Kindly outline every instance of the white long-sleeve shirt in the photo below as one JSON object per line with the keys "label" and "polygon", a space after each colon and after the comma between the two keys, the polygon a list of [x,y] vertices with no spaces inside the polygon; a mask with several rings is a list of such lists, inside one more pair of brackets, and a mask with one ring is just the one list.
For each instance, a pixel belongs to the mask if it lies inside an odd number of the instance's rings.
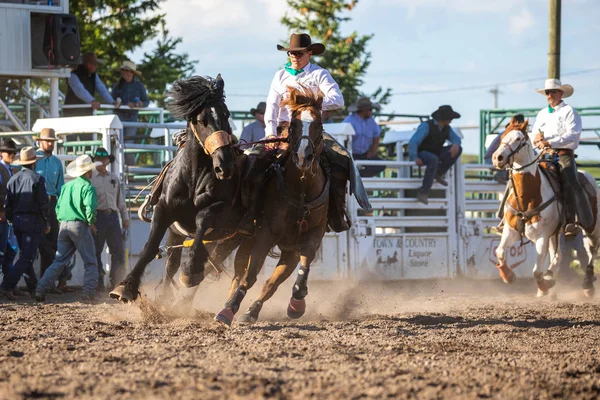
{"label": "white long-sleeve shirt", "polygon": [[271,84],[268,97],[266,102],[265,121],[266,125],[265,132],[266,136],[273,136],[277,134],[277,127],[280,122],[285,121],[290,121],[290,117],[287,108],[281,108],[280,103],[289,86],[293,86],[297,83],[320,90],[324,94],[322,110],[333,110],[342,108],[344,105],[344,100],[338,85],[328,71],[317,65],[309,63],[303,68],[304,72],[294,76],[284,69],[277,71]]}
{"label": "white long-sleeve shirt", "polygon": [[534,137],[539,131],[543,132],[544,137],[554,149],[569,149],[574,150],[578,148],[582,127],[581,116],[570,106],[563,102],[555,107],[553,113],[549,113],[548,106],[539,111],[536,117],[532,132]]}

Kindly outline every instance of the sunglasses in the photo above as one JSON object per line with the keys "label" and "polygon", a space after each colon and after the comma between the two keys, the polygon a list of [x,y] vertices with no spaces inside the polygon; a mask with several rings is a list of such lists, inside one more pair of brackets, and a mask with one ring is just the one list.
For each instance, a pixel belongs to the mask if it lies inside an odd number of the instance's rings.
{"label": "sunglasses", "polygon": [[297,58],[301,57],[307,53],[307,51],[289,51],[287,52],[288,56],[293,56]]}
{"label": "sunglasses", "polygon": [[106,152],[100,151],[98,152],[96,152],[95,156],[98,157],[107,157],[110,155]]}
{"label": "sunglasses", "polygon": [[559,90],[553,89],[549,90],[545,90],[545,94],[547,95],[550,94],[555,94],[559,92]]}

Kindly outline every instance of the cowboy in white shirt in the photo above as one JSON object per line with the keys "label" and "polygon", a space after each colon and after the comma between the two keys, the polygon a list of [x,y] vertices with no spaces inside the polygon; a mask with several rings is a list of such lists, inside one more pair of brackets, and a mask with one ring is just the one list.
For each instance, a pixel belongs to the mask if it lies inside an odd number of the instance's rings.
{"label": "cowboy in white shirt", "polygon": [[[300,84],[319,90],[323,93],[322,111],[338,110],[344,106],[344,100],[338,85],[328,71],[317,65],[310,63],[310,56],[322,54],[326,49],[322,43],[312,43],[309,34],[291,34],[289,47],[277,45],[277,50],[287,52],[290,60],[283,69],[277,71],[271,84],[265,111],[265,132],[267,137],[277,135],[279,127],[290,123],[290,117],[287,108],[281,108],[280,103],[287,94],[288,87]],[[340,232],[350,228],[349,218],[345,212],[345,197],[347,180],[351,181],[351,188],[362,206],[370,206],[359,175],[348,152],[329,135],[324,134],[324,155],[332,163],[331,186],[329,225],[333,231]],[[264,171],[271,161],[264,153],[264,147],[256,146],[249,155],[249,165],[246,169],[246,184],[250,185],[247,202],[249,206],[246,214],[238,227],[240,233],[250,236],[254,234],[255,222],[261,211],[262,203],[259,199],[258,189],[264,177]]]}
{"label": "cowboy in white shirt", "polygon": [[574,150],[578,148],[582,127],[581,119],[578,112],[561,100],[569,97],[575,92],[571,85],[563,84],[557,79],[546,79],[544,88],[535,90],[546,96],[549,105],[538,112],[532,131],[535,135],[534,145],[541,149],[551,148],[553,153],[558,155],[565,207],[565,234],[567,238],[575,236],[579,231],[575,223],[575,213],[579,218],[580,225],[593,220],[589,199],[578,181]]}
{"label": "cowboy in white shirt", "polygon": [[289,110],[280,107],[280,103],[287,92],[288,87],[293,86],[297,83],[320,90],[323,94],[323,100],[322,111],[341,109],[344,105],[344,100],[338,85],[328,71],[317,65],[310,63],[310,56],[319,55],[325,51],[324,45],[320,43],[312,43],[309,34],[292,34],[290,38],[290,44],[287,48],[277,44],[278,51],[286,51],[290,59],[283,69],[276,72],[270,87],[265,114],[266,136],[277,136],[277,128],[281,122],[290,122]]}

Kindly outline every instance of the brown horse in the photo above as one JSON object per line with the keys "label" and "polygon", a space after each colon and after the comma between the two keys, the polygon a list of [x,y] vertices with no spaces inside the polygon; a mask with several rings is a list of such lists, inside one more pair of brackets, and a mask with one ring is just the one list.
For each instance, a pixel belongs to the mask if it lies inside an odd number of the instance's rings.
{"label": "brown horse", "polygon": [[265,195],[264,212],[251,247],[242,245],[240,252],[250,252],[248,268],[244,271],[237,271],[232,286],[230,297],[223,310],[216,315],[215,319],[230,326],[234,316],[248,290],[253,286],[269,252],[275,245],[281,249],[281,257],[273,274],[266,283],[260,296],[240,319],[240,322],[252,323],[257,320],[263,303],[271,298],[281,283],[290,276],[300,260],[301,265],[296,282],[293,287],[287,313],[290,318],[299,318],[305,313],[305,298],[308,292],[307,281],[311,264],[326,232],[330,181],[321,163],[321,154],[323,147],[323,129],[321,117],[322,96],[305,87],[288,88],[289,97],[280,104],[289,108],[292,118],[288,132],[289,147],[271,167],[272,171],[270,178],[265,186]]}

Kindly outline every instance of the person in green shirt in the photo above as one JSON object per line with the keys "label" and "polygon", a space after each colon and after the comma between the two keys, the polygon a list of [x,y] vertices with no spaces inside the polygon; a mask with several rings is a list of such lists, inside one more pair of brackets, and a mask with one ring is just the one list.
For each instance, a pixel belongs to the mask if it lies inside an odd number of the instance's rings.
{"label": "person in green shirt", "polygon": [[93,169],[97,166],[88,154],[79,157],[67,167],[67,174],[75,178],[63,186],[56,207],[57,218],[60,223],[56,256],[53,262],[44,273],[37,286],[36,301],[44,301],[46,294],[67,266],[76,250],[80,253],[84,263],[84,277],[82,302],[94,302],[98,278],[98,274],[94,240],[92,236],[96,232],[95,223],[96,219],[97,197],[96,192],[90,181]]}

